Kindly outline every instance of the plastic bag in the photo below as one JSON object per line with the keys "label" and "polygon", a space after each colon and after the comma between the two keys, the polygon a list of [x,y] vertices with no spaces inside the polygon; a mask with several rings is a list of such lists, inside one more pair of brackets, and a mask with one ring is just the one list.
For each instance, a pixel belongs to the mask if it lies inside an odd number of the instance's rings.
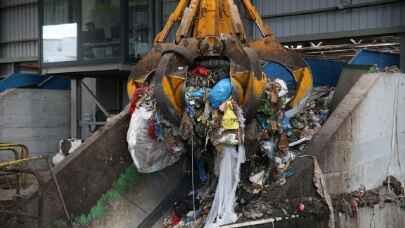
{"label": "plastic bag", "polygon": [[277,150],[277,146],[276,145],[273,141],[269,140],[265,140],[267,141],[262,141],[260,145],[261,150],[266,154],[269,159],[273,160],[276,155]]}
{"label": "plastic bag", "polygon": [[206,77],[207,75],[208,77],[209,72],[210,71],[206,68],[202,66],[198,66],[192,70],[192,74]]}
{"label": "plastic bag", "polygon": [[220,167],[220,173],[218,182],[213,203],[206,221],[205,228],[216,228],[222,225],[233,223],[237,221],[238,217],[234,210],[236,199],[236,193],[237,187],[239,183],[240,178],[240,168],[241,164],[245,162],[245,149],[243,145],[239,145],[238,150],[236,150],[237,146],[228,146],[224,147],[223,156]]}
{"label": "plastic bag", "polygon": [[238,145],[240,143],[239,140],[239,139],[236,133],[225,133],[221,135],[219,139],[213,140],[213,144],[214,146],[222,144],[229,145]]}
{"label": "plastic bag", "polygon": [[279,94],[278,92],[279,97],[282,97],[288,94],[288,90],[287,83],[283,80],[278,78],[274,80],[276,81],[275,82],[279,84],[281,88],[280,89]]}
{"label": "plastic bag", "polygon": [[142,107],[136,109],[132,115],[127,135],[128,148],[134,163],[140,173],[150,173],[158,171],[172,165],[180,159],[180,157],[184,150],[184,147],[180,141],[175,145],[170,145],[176,148],[168,148],[168,146],[163,140],[163,142],[155,140],[149,137],[148,132],[148,122],[152,116],[153,112]]}
{"label": "plastic bag", "polygon": [[235,130],[239,129],[239,122],[238,118],[233,110],[232,104],[230,101],[227,105],[222,121],[222,127],[227,130]]}
{"label": "plastic bag", "polygon": [[264,170],[260,172],[249,177],[249,181],[258,185],[259,185],[263,186],[265,182],[265,172]]}
{"label": "plastic bag", "polygon": [[208,95],[208,99],[212,107],[216,109],[225,101],[231,96],[233,88],[231,82],[229,78],[227,78],[219,81],[211,90]]}

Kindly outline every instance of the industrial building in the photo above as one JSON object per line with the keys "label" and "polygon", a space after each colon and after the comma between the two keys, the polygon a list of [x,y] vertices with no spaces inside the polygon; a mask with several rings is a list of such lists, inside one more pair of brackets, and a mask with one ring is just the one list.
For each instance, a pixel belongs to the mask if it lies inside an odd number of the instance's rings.
{"label": "industrial building", "polygon": [[[41,194],[45,203],[28,203],[31,209],[40,205],[42,214],[48,215],[40,222],[49,228],[54,219],[68,215],[73,217],[88,213],[129,164],[130,158],[125,138],[130,119],[127,111],[131,104],[128,81],[136,65],[156,45],[155,38],[164,27],[180,1],[176,0],[0,0],[0,161],[8,161],[11,157],[2,153],[1,143],[24,145],[30,156],[47,156],[51,158],[60,150],[64,140],[73,139],[80,142],[78,149],[51,172],[57,187],[46,185]],[[299,54],[310,68],[314,87],[325,86],[336,87],[334,106],[330,116],[308,147],[314,151],[328,150],[332,155],[319,155],[319,163],[326,177],[326,183],[331,194],[355,191],[359,185],[366,185],[367,189],[378,187],[387,175],[375,170],[386,170],[401,181],[405,181],[405,172],[401,166],[401,161],[405,161],[404,126],[401,116],[405,111],[403,90],[405,67],[405,1],[399,0],[251,0],[261,17],[284,48]],[[128,210],[131,216],[109,211],[105,218],[89,222],[88,227],[162,227],[157,224],[168,209],[164,203],[175,194],[182,182],[182,178],[175,178],[182,169],[181,164],[176,164],[165,173],[139,177],[141,184],[129,195],[134,208],[122,202],[117,203],[118,210]],[[371,213],[380,219],[373,226],[399,228],[405,226],[403,218],[392,221],[392,217],[405,217],[404,210],[389,206],[383,210],[367,208],[358,213],[358,226],[354,225],[353,218],[342,217],[336,218],[337,227],[366,227]],[[244,0],[232,0],[239,10],[248,42],[262,38],[263,31],[251,17]],[[178,44],[176,31],[184,22],[176,20],[167,36],[166,43]],[[384,79],[357,77],[375,71],[383,75],[388,74]],[[61,199],[61,194],[66,202],[56,205],[50,202]],[[47,164],[39,162],[33,166],[48,169]],[[168,187],[164,195],[160,193],[161,184]],[[394,130],[397,138],[390,141],[389,136]],[[374,152],[381,149],[379,154],[367,155],[368,151]],[[307,225],[314,221],[310,219],[303,223]],[[391,169],[390,163],[400,165]],[[200,0],[208,5],[211,0]],[[327,227],[322,223],[315,227]]]}

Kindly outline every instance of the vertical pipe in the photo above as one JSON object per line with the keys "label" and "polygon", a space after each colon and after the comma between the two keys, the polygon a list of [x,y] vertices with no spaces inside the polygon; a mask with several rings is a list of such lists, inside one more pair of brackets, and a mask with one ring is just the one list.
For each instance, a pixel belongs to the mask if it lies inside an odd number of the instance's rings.
{"label": "vertical pipe", "polygon": [[[38,20],[38,42],[38,56],[40,69],[42,69],[43,61],[43,30],[42,26],[44,25],[44,16],[45,18],[44,11],[44,4],[43,0],[39,0],[38,3],[38,7],[37,11],[38,15],[37,21]],[[41,70],[40,71],[41,73]]]}
{"label": "vertical pipe", "polygon": [[76,78],[78,79],[72,79],[71,82],[71,137],[74,138],[81,138],[80,118],[81,114],[81,87],[81,83],[82,79],[80,78]]}
{"label": "vertical pipe", "polygon": [[403,33],[401,34],[400,47],[400,64],[401,72],[404,73],[405,73],[405,33]]}

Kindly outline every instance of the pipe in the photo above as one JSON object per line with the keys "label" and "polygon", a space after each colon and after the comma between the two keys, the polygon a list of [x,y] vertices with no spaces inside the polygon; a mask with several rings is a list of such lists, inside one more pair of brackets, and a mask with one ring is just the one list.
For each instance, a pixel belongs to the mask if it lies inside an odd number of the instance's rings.
{"label": "pipe", "polygon": [[399,46],[400,44],[401,43],[393,42],[391,43],[387,43],[367,44],[356,44],[358,45],[353,44],[349,44],[333,45],[328,45],[316,47],[307,47],[296,49],[291,49],[299,52],[310,51],[324,51],[338,49],[350,49],[363,48],[380,47],[384,47]]}
{"label": "pipe", "polygon": [[71,228],[73,228],[73,224],[71,218],[71,216],[67,208],[66,204],[62,191],[55,173],[54,174],[49,158],[47,161],[48,168],[51,175],[51,178],[54,183],[56,187],[58,197],[61,202],[65,214],[66,220],[67,218],[68,226]]}
{"label": "pipe", "polygon": [[93,92],[87,85],[87,84],[84,83],[86,82],[81,81],[81,83],[83,86],[89,93],[93,99],[96,104],[104,114],[107,118],[111,116],[110,115],[108,112],[98,100],[96,96]]}

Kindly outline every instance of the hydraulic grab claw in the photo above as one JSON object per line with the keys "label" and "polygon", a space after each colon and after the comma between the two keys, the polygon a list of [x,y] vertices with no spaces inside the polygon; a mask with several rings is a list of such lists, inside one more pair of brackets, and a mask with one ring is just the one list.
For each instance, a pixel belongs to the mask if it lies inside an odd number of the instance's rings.
{"label": "hydraulic grab claw", "polygon": [[[156,36],[152,50],[135,65],[128,82],[128,94],[131,98],[136,87],[145,82],[146,77],[153,85],[158,107],[168,120],[178,124],[184,110],[184,86],[188,70],[204,62],[227,61],[229,65],[229,74],[233,87],[233,97],[239,102],[245,113],[247,121],[254,119],[259,99],[262,95],[267,78],[276,75],[271,75],[273,66],[284,68],[284,74],[290,75],[293,83],[293,97],[289,104],[291,115],[300,110],[305,100],[310,94],[312,87],[312,76],[309,68],[300,56],[293,52],[286,50],[275,38],[270,28],[266,25],[250,0],[242,0],[243,6],[250,20],[254,22],[261,33],[262,38],[249,42],[241,18],[238,8],[233,0],[180,0],[175,10],[170,16],[161,32]],[[175,23],[179,23],[174,42],[165,42]]]}

